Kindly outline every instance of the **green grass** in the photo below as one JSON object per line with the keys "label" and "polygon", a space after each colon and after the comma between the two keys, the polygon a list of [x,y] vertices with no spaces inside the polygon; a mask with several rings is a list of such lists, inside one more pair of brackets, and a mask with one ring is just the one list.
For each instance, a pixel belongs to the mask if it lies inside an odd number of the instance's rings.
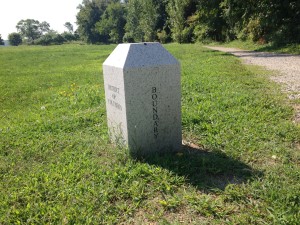
{"label": "green grass", "polygon": [[282,53],[295,54],[299,55],[300,53],[300,44],[277,45],[271,44],[260,44],[249,41],[242,41],[237,40],[230,42],[226,43],[214,42],[209,44],[209,45],[216,46],[233,47],[248,50],[258,51],[273,52]]}
{"label": "green grass", "polygon": [[277,85],[268,80],[269,73],[253,67],[247,67],[234,57],[220,52],[210,51],[198,45],[182,45],[173,44],[164,46],[182,63],[182,121],[184,139],[201,146],[201,150],[185,147],[181,153],[152,155],[142,159],[132,159],[125,150],[117,148],[110,143],[107,133],[106,116],[102,72],[102,63],[115,46],[68,45],[44,47],[25,46],[0,48],[0,224],[145,224],[150,223],[167,224],[297,224],[300,220],[300,184],[299,155],[300,126],[291,122],[294,113]]}

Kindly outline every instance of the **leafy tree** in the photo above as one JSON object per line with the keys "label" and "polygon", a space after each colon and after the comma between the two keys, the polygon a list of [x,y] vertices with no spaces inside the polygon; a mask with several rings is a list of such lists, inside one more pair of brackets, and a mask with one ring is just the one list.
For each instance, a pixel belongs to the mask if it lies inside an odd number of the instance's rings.
{"label": "leafy tree", "polygon": [[124,36],[124,41],[126,42],[143,41],[143,32],[140,26],[140,19],[142,11],[142,7],[139,0],[129,0],[129,1],[127,4],[127,22],[125,28],[126,32]]}
{"label": "leafy tree", "polygon": [[260,19],[256,16],[258,15],[254,16],[256,11],[257,11],[259,3],[259,1],[249,0],[240,1],[236,0],[223,0],[220,4],[221,9],[222,7],[222,16],[226,22],[228,27],[227,29],[228,39],[231,40],[237,38],[244,39],[242,40],[247,39],[249,35],[247,26],[252,18],[256,17],[255,20],[257,21]]}
{"label": "leafy tree", "polygon": [[128,13],[127,14],[127,22],[125,27],[126,31],[125,38],[124,36],[125,41],[136,41],[134,42],[143,41],[154,41],[156,37],[156,29],[158,21],[158,7],[155,5],[153,0],[129,0],[127,6]]}
{"label": "leafy tree", "polygon": [[18,31],[21,35],[23,38],[27,38],[30,41],[32,41],[40,37],[39,25],[40,25],[39,21],[31,19],[26,19],[28,20],[23,20],[19,21],[16,27]]}
{"label": "leafy tree", "polygon": [[186,25],[185,10],[186,7],[188,6],[189,0],[169,0],[167,7],[167,11],[170,19],[168,20],[172,34],[172,36],[173,40],[178,42],[181,43],[182,43],[184,38],[183,35],[184,30]]}
{"label": "leafy tree", "polygon": [[171,41],[170,36],[170,28],[168,25],[168,18],[169,16],[167,12],[167,4],[169,0],[153,0],[153,2],[157,9],[157,16],[158,14],[157,22],[155,30],[157,31],[157,37],[160,42],[165,43],[169,41]]}
{"label": "leafy tree", "polygon": [[112,3],[107,6],[107,8],[101,17],[101,19],[96,25],[97,30],[98,30],[100,35],[109,37],[109,41],[115,43],[121,43],[125,32],[124,28],[126,23],[126,11],[124,5],[119,2],[115,2],[117,3]]}
{"label": "leafy tree", "polygon": [[228,28],[227,24],[222,16],[223,12],[220,6],[222,0],[215,0],[213,1],[200,1],[196,6],[197,10],[192,16],[188,17],[187,23],[193,27],[193,38],[197,41],[211,40],[218,41],[223,41],[230,37],[229,32],[227,35],[227,28]]}
{"label": "leafy tree", "polygon": [[9,43],[14,46],[17,46],[21,44],[22,42],[22,36],[18,33],[11,33],[10,35],[9,33],[8,40],[9,38]]}
{"label": "leafy tree", "polygon": [[229,27],[228,29],[239,38],[244,39],[250,39],[254,41],[264,42],[285,43],[300,42],[300,2],[295,0],[253,0],[237,1],[239,0],[224,0],[221,4],[223,11],[223,16]]}
{"label": "leafy tree", "polygon": [[153,0],[153,3],[156,7],[157,11],[157,16],[158,16],[157,20],[157,24],[156,28],[157,30],[161,30],[165,29],[167,25],[168,15],[166,10],[167,4],[169,0]]}
{"label": "leafy tree", "polygon": [[[112,42],[116,43],[120,42],[123,36],[123,41],[131,42],[152,41],[158,39],[162,42],[167,42],[172,36],[172,40],[180,43],[187,42],[208,40],[223,41],[237,39],[249,39],[263,43],[268,42],[279,43],[287,43],[300,42],[300,0],[212,0],[208,1],[204,0],[115,0],[83,0],[77,15],[78,32],[81,38],[90,43],[105,42]],[[125,31],[124,35],[124,24],[126,20]]]}
{"label": "leafy tree", "polygon": [[45,22],[45,21],[41,23],[37,20],[31,19],[25,19],[27,20],[23,20],[19,21],[16,27],[18,31],[24,39],[26,39],[28,43],[33,43],[33,41],[37,39],[42,35],[50,31],[50,27],[49,23]]}
{"label": "leafy tree", "polygon": [[156,38],[156,28],[158,20],[158,9],[153,0],[143,0],[142,3],[142,5],[143,15],[141,20],[140,23],[141,28],[144,34],[144,40],[147,41],[154,41]]}
{"label": "leafy tree", "polygon": [[44,20],[41,24],[40,22],[39,29],[41,34],[44,34],[49,32],[50,30],[50,24],[45,21]]}
{"label": "leafy tree", "polygon": [[70,22],[66,22],[64,25],[68,30],[69,33],[73,33],[74,32],[73,27],[73,26]]}
{"label": "leafy tree", "polygon": [[258,0],[258,8],[256,12],[253,16],[254,18],[257,17],[259,18],[258,25],[261,31],[259,35],[258,39],[263,39],[268,42],[274,42],[277,44],[283,44],[287,43],[296,42],[300,43],[300,2],[296,0],[284,0],[286,1],[278,0]]}
{"label": "leafy tree", "polygon": [[106,35],[100,35],[97,29],[96,28],[96,23],[100,21],[101,17],[109,3],[114,2],[116,2],[116,0],[83,0],[82,5],[81,3],[78,7],[79,11],[76,17],[77,19],[78,28],[78,32],[81,38],[89,43],[106,42],[107,42],[108,36]]}
{"label": "leafy tree", "polygon": [[0,36],[0,45],[4,45],[5,44],[3,39],[2,38],[1,33]]}

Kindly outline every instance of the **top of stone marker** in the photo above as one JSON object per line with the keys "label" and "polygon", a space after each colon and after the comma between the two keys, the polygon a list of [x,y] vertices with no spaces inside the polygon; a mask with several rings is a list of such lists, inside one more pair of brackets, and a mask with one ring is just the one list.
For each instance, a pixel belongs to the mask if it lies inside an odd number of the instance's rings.
{"label": "top of stone marker", "polygon": [[152,42],[145,42],[143,43],[133,43],[119,44],[105,61],[103,65],[116,67],[119,68],[130,68],[151,67],[163,65],[169,65],[180,64],[160,43]]}

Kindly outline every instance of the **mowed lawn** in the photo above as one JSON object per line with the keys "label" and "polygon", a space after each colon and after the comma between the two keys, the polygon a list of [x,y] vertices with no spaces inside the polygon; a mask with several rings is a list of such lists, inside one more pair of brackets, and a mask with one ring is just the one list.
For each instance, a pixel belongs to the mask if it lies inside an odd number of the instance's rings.
{"label": "mowed lawn", "polygon": [[140,159],[134,159],[125,150],[113,146],[108,139],[107,130],[102,65],[115,46],[69,45],[44,47],[26,46],[0,48],[0,224],[299,224],[300,218],[300,142],[300,126],[293,123],[294,112],[277,85],[268,80],[269,73],[259,68],[242,65],[239,60],[227,54],[208,50],[199,45],[186,45],[172,44],[164,46],[182,63],[182,120],[184,141],[192,143],[179,153],[153,155]]}

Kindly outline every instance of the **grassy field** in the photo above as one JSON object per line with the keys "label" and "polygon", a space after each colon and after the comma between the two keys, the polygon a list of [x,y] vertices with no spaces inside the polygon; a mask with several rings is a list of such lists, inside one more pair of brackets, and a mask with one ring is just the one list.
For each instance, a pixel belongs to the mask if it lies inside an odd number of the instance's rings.
{"label": "grassy field", "polygon": [[184,140],[196,144],[183,148],[182,152],[174,154],[157,154],[141,159],[133,159],[124,150],[115,147],[108,141],[102,71],[102,63],[115,46],[70,45],[46,47],[28,46],[0,48],[0,224],[223,224],[297,224],[300,220],[300,142],[300,127],[292,122],[293,110],[286,101],[286,96],[280,93],[280,88],[268,80],[269,73],[256,67],[247,67],[231,55],[211,51],[198,45],[182,45],[173,44],[164,46],[182,63],[182,119]]}

